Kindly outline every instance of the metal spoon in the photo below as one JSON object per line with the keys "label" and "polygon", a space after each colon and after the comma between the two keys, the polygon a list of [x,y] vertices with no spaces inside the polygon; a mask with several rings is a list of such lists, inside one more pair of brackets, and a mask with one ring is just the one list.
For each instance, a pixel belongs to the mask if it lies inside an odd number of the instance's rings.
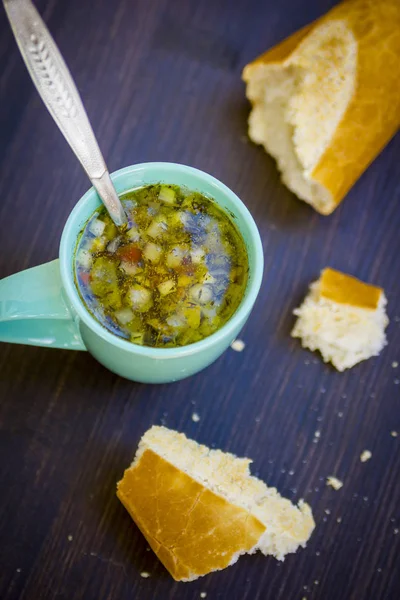
{"label": "metal spoon", "polygon": [[83,167],[115,224],[119,226],[127,222],[126,216],[113,184],[77,89],[66,65],[54,41],[38,13],[30,0],[2,0],[16,40],[27,68],[44,103]]}

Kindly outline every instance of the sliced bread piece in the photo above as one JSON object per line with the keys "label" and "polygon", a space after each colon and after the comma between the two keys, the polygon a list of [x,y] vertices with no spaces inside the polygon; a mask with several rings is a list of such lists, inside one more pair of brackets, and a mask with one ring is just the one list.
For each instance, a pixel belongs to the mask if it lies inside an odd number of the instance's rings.
{"label": "sliced bread piece", "polygon": [[385,329],[389,322],[385,309],[387,303],[383,289],[363,282],[353,277],[327,267],[322,272],[319,280],[311,284],[309,293],[301,306],[293,312],[298,317],[291,336],[301,339],[303,347],[313,351],[319,350],[325,362],[330,362],[340,371],[350,368],[359,362],[378,355],[386,344]]}
{"label": "sliced bread piece", "polygon": [[309,203],[319,212],[326,215],[333,211],[351,187],[396,132],[400,123],[400,0],[348,0],[337,5],[321,18],[292,35],[245,67],[243,73],[243,78],[247,85],[246,93],[253,106],[249,120],[249,136],[255,142],[261,144],[277,161],[283,182],[301,199]]}
{"label": "sliced bread piece", "polygon": [[117,495],[126,508],[154,551],[176,581],[190,581],[213,571],[222,569],[236,562],[240,555],[260,550],[266,555],[272,555],[282,561],[286,554],[296,551],[299,546],[305,546],[315,526],[310,507],[300,500],[298,507],[280,496],[275,488],[269,488],[260,480],[250,475],[249,468],[250,461],[219,450],[212,450],[189,439],[183,434],[156,425],[145,433],[141,440],[133,463],[125,472],[117,487]]}

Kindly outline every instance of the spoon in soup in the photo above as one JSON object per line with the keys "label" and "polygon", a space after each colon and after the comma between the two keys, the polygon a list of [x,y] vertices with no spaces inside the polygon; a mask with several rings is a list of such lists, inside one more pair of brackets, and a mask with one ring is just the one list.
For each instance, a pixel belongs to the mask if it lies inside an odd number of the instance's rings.
{"label": "spoon in soup", "polygon": [[114,223],[119,227],[127,222],[127,218],[110,177],[109,173],[75,84],[59,50],[37,11],[30,0],[3,0],[4,6],[23,59],[34,83],[44,103],[87,174]]}

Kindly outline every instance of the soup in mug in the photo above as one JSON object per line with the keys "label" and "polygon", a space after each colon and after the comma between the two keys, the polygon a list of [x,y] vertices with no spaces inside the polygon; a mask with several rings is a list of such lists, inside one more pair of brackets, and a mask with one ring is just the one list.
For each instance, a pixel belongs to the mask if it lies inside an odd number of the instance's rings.
{"label": "soup in mug", "polygon": [[120,198],[128,218],[128,225],[117,229],[103,206],[98,208],[86,224],[78,242],[75,258],[75,272],[76,284],[82,300],[93,317],[109,331],[133,343],[153,347],[175,347],[194,343],[212,334],[228,321],[240,304],[246,288],[248,273],[248,259],[245,244],[232,219],[209,197],[178,186],[158,184],[140,188],[126,193]]}

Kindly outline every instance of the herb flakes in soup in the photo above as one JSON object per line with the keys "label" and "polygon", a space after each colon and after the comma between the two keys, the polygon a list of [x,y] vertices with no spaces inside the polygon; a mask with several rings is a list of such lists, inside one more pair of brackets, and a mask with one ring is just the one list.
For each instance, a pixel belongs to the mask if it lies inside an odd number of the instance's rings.
{"label": "herb flakes in soup", "polygon": [[82,299],[91,314],[109,331],[134,343],[154,347],[175,347],[194,343],[217,331],[234,314],[245,292],[248,274],[248,261],[246,248],[242,238],[231,219],[213,200],[197,192],[191,192],[178,186],[158,184],[144,187],[126,193],[120,197],[128,217],[128,227],[117,229],[104,207],[100,207],[88,221],[78,243],[75,262],[76,284]]}

